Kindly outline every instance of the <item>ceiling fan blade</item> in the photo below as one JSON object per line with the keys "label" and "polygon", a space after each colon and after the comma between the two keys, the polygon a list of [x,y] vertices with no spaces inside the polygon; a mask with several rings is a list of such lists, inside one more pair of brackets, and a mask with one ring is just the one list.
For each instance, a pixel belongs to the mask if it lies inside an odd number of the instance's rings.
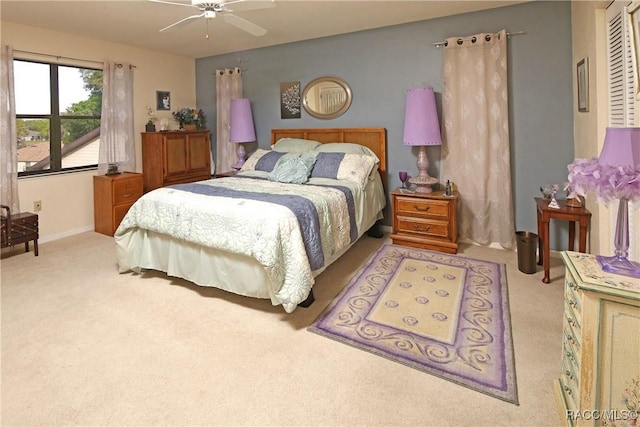
{"label": "ceiling fan blade", "polygon": [[243,0],[234,0],[230,1],[227,1],[223,3],[219,3],[223,6],[233,5],[233,11],[242,11],[263,9],[275,7],[275,0],[253,0],[249,1]]}
{"label": "ceiling fan blade", "polygon": [[197,18],[204,17],[206,13],[201,13],[203,14],[189,16],[166,27],[159,30],[159,32],[162,32],[166,30],[192,22],[192,20]]}
{"label": "ceiling fan blade", "polygon": [[230,24],[235,26],[255,36],[262,36],[266,34],[267,30],[251,22],[230,13],[226,13],[224,16],[224,20]]}
{"label": "ceiling fan blade", "polygon": [[170,1],[162,0],[149,0],[147,1],[158,3],[173,5],[181,6],[194,7],[191,3],[179,3]]}

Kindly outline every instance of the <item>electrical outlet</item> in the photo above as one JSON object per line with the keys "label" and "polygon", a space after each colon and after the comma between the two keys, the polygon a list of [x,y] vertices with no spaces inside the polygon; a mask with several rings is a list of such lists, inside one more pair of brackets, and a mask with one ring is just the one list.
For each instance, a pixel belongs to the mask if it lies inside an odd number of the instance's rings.
{"label": "electrical outlet", "polygon": [[39,200],[35,201],[34,202],[34,211],[37,212],[41,211],[42,209],[42,202]]}

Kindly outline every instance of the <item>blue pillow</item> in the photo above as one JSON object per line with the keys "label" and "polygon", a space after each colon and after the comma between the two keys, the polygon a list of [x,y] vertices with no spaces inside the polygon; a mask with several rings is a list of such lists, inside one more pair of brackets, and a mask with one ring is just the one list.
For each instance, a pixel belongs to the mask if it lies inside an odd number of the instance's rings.
{"label": "blue pillow", "polygon": [[345,153],[327,152],[328,153],[321,152],[316,155],[316,162],[313,168],[311,175],[312,178],[326,178],[337,179],[339,167],[344,158]]}
{"label": "blue pillow", "polygon": [[273,171],[275,166],[278,161],[285,153],[281,152],[269,151],[259,158],[255,165],[255,170],[269,172]]}
{"label": "blue pillow", "polygon": [[307,182],[312,169],[313,169],[315,161],[315,155],[302,155],[289,153],[280,158],[273,169],[269,174],[268,180],[289,183],[303,184]]}

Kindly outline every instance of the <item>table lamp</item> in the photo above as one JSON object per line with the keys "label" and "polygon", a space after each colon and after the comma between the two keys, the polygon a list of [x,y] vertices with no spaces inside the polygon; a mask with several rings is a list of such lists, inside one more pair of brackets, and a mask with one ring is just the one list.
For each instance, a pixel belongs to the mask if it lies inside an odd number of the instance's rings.
{"label": "table lamp", "polygon": [[614,240],[615,251],[613,256],[608,256],[597,255],[596,258],[603,271],[633,277],[640,278],[640,264],[628,259],[629,237],[628,204],[629,200],[640,202],[640,127],[611,127],[606,129],[605,140],[599,158],[585,159],[577,159],[568,166],[569,172],[567,188],[571,189],[573,193],[583,196],[589,191],[595,191],[599,203],[607,204],[615,199],[619,199],[617,219]]}
{"label": "table lamp", "polygon": [[434,89],[431,86],[426,88],[414,88],[407,91],[403,144],[409,146],[419,146],[417,163],[418,175],[409,179],[409,182],[416,185],[416,193],[428,193],[432,192],[431,186],[439,181],[428,175],[429,162],[426,152],[426,146],[431,145],[441,145],[441,138],[435,99]]}
{"label": "table lamp", "polygon": [[255,130],[253,120],[250,103],[249,99],[245,98],[231,100],[230,123],[230,129],[229,142],[237,144],[237,148],[236,153],[239,160],[231,167],[236,170],[241,169],[245,161],[246,153],[244,143],[251,142],[256,140]]}
{"label": "table lamp", "polygon": [[598,160],[599,165],[605,168],[612,167],[611,173],[621,178],[615,186],[608,173],[601,177],[603,187],[614,187],[612,197],[619,198],[619,203],[614,241],[615,251],[613,256],[606,257],[598,254],[596,258],[604,271],[634,277],[640,278],[640,263],[628,260],[629,238],[628,205],[629,199],[638,199],[640,195],[640,150],[640,128],[636,127],[624,128],[611,128],[606,129],[605,141]]}

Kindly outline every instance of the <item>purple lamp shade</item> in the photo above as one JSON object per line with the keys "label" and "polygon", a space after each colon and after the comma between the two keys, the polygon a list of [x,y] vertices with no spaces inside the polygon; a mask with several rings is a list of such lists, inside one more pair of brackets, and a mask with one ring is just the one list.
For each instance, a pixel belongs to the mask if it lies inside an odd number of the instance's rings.
{"label": "purple lamp shade", "polygon": [[403,141],[404,145],[411,146],[441,145],[441,137],[434,91],[431,86],[426,88],[412,88],[407,91],[404,132]]}
{"label": "purple lamp shade", "polygon": [[640,127],[607,127],[604,144],[597,162],[603,165],[608,164],[612,166],[628,166],[640,168]]}
{"label": "purple lamp shade", "polygon": [[253,120],[250,103],[250,100],[246,98],[241,98],[231,100],[230,125],[230,131],[229,142],[234,143],[238,143],[251,142],[256,140],[255,130]]}

